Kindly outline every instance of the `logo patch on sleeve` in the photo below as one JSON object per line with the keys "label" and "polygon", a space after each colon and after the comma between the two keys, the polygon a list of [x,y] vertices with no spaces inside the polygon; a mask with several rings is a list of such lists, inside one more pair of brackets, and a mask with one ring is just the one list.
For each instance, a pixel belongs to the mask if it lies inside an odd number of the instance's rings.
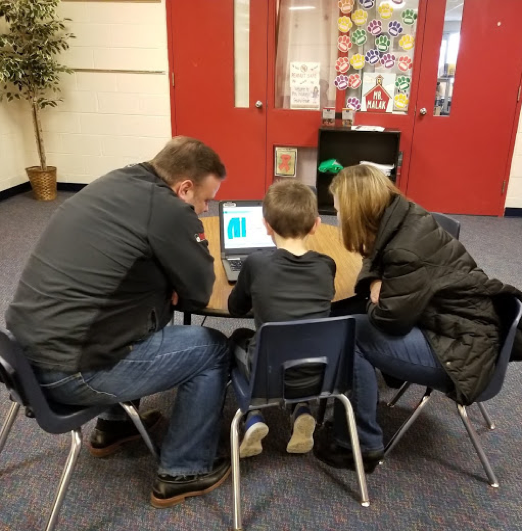
{"label": "logo patch on sleeve", "polygon": [[202,232],[194,235],[197,242],[200,243],[206,241],[206,237],[204,233],[205,232]]}

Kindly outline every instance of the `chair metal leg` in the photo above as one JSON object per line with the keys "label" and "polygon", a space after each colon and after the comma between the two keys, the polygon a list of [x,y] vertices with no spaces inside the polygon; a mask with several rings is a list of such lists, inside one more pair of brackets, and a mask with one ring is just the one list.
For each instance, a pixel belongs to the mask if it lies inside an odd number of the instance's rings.
{"label": "chair metal leg", "polygon": [[478,455],[488,477],[491,486],[497,488],[500,486],[497,478],[481,445],[478,437],[468,417],[466,407],[457,403],[457,407],[465,427]]}
{"label": "chair metal leg", "polygon": [[355,460],[356,473],[361,496],[361,505],[366,507],[370,505],[362,457],[359,442],[355,418],[352,406],[350,401],[344,394],[336,395],[336,397],[344,404],[351,441],[352,450]]}
{"label": "chair metal leg", "polygon": [[58,489],[52,508],[51,514],[48,521],[45,531],[52,531],[55,527],[62,504],[81,448],[81,430],[79,427],[78,429],[71,431],[71,447],[65,466],[63,470]]}
{"label": "chair metal leg", "polygon": [[410,427],[419,415],[430,399],[432,390],[431,388],[427,388],[425,393],[421,400],[410,416],[393,436],[385,447],[384,452],[385,456],[391,451]]}
{"label": "chair metal leg", "polygon": [[477,405],[480,410],[489,429],[492,430],[496,427],[489,414],[485,406],[482,402],[477,402]]}
{"label": "chair metal leg", "polygon": [[408,389],[411,385],[411,383],[409,382],[404,382],[392,399],[387,403],[387,406],[391,408],[395,406],[395,405]]}
{"label": "chair metal leg", "polygon": [[238,426],[243,414],[240,409],[238,409],[231,424],[230,439],[232,458],[232,474],[233,496],[233,531],[242,531],[241,501],[240,496],[240,470],[239,447],[239,443]]}
{"label": "chair metal leg", "polygon": [[17,415],[20,408],[20,404],[16,402],[12,402],[9,412],[0,432],[0,451],[1,453],[6,443],[7,439],[15,420]]}
{"label": "chair metal leg", "polygon": [[136,427],[141,435],[146,445],[156,461],[159,461],[159,453],[157,447],[150,437],[150,436],[142,422],[137,409],[131,402],[123,402],[125,403],[120,403],[121,407],[125,410]]}

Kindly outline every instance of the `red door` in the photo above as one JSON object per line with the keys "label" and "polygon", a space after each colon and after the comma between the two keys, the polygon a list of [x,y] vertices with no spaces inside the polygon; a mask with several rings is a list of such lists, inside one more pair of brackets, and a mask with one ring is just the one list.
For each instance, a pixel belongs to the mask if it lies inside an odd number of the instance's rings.
{"label": "red door", "polygon": [[427,23],[425,29],[409,178],[406,191],[408,196],[429,210],[450,213],[484,215],[502,215],[512,148],[511,142],[514,122],[517,118],[517,99],[522,68],[522,55],[520,51],[520,21],[522,17],[522,2],[518,0],[506,0],[500,3],[496,0],[464,0],[462,22],[450,113],[446,116],[434,116],[434,105],[438,74],[439,54],[443,30],[446,0],[429,0],[427,8]]}
{"label": "red door", "polygon": [[[175,80],[174,93],[175,122],[173,129],[177,134],[195,137],[207,143],[219,153],[227,169],[227,177],[219,192],[219,198],[261,199],[265,191],[266,161],[267,40],[268,13],[266,0],[250,0],[249,51],[247,55],[250,67],[247,72],[248,88],[240,108],[236,104],[235,75],[241,75],[235,62],[234,45],[234,2],[209,0],[171,0],[169,7],[171,66]],[[244,25],[237,30],[246,31]]]}

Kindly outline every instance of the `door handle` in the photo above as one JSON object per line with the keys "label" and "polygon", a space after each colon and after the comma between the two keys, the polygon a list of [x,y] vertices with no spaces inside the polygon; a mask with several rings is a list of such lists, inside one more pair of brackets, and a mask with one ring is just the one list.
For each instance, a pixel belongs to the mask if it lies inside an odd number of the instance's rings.
{"label": "door handle", "polygon": [[419,112],[420,112],[421,115],[426,115],[427,113],[427,109],[425,108],[421,108]]}
{"label": "door handle", "polygon": [[262,108],[263,104],[262,101],[258,100],[257,102],[256,100],[255,107],[258,108]]}

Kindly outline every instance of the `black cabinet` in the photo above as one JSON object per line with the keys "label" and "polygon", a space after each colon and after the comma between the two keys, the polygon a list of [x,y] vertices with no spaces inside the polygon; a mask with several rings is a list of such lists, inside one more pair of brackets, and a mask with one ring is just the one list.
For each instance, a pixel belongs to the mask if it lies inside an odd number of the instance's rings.
{"label": "black cabinet", "polygon": [[[330,159],[335,159],[344,167],[359,164],[362,160],[382,164],[394,165],[390,179],[395,183],[396,171],[399,155],[400,132],[386,129],[381,132],[353,130],[349,128],[335,127],[324,127],[319,129],[318,152],[318,167],[321,162]],[[319,214],[336,214],[333,205],[333,199],[328,190],[334,175],[317,172],[316,182]]]}

